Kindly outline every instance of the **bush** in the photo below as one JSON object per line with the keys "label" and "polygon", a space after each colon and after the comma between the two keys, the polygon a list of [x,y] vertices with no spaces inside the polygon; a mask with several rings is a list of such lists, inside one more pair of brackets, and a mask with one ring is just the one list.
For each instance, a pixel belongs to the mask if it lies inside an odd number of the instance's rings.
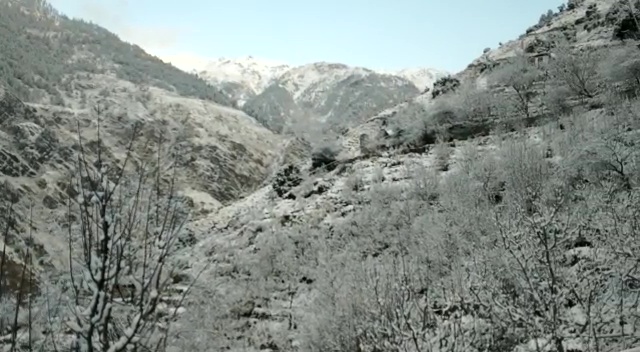
{"label": "bush", "polygon": [[287,198],[295,199],[295,195],[289,193],[292,189],[300,185],[303,180],[301,176],[300,169],[294,165],[289,164],[278,172],[273,183],[273,188],[277,195],[282,198],[287,194]]}
{"label": "bush", "polygon": [[[0,330],[3,346],[8,351],[58,350],[56,344],[62,350],[122,352],[128,350],[158,350],[159,342],[166,339],[172,320],[184,310],[182,303],[189,291],[190,284],[180,293],[171,292],[171,286],[180,273],[175,254],[181,242],[189,239],[183,228],[188,218],[188,209],[176,190],[175,161],[163,159],[166,151],[161,142],[147,140],[139,143],[138,138],[142,139],[139,127],[133,127],[132,136],[121,162],[113,162],[104,157],[108,154],[102,147],[104,143],[99,134],[96,140],[84,142],[79,131],[74,176],[61,184],[78,192],[65,196],[66,210],[65,218],[67,251],[58,253],[67,257],[66,266],[61,272],[51,271],[57,280],[45,280],[46,274],[38,273],[33,262],[34,257],[40,256],[31,236],[33,223],[17,226],[6,221],[13,218],[14,203],[7,211],[1,209],[0,222],[6,245],[8,237],[29,239],[26,253],[21,255],[21,263],[15,263],[8,255],[6,246],[0,253]],[[152,162],[136,158],[135,167],[132,154],[142,145],[156,149],[157,153]],[[8,293],[3,286],[7,282],[17,285]],[[9,309],[12,319],[7,327],[6,314]],[[165,304],[169,295],[177,299],[171,303]],[[61,290],[58,298],[52,296],[52,291]],[[75,336],[72,343],[68,336]]]}
{"label": "bush", "polygon": [[568,9],[566,10],[573,10],[577,8],[583,4],[585,0],[568,0],[566,8]]}
{"label": "bush", "polygon": [[600,71],[605,78],[614,86],[619,86],[622,90],[623,94],[629,97],[636,97],[640,87],[640,60],[637,55],[639,50],[635,47],[628,47],[616,50],[610,53],[606,60],[600,64]]}
{"label": "bush", "polygon": [[446,76],[439,79],[434,83],[433,88],[431,92],[433,98],[455,91],[459,87],[461,82],[457,78],[450,76]]}
{"label": "bush", "polygon": [[546,13],[542,14],[539,19],[538,26],[542,27],[543,26],[551,22],[555,15],[551,9],[549,9]]}
{"label": "bush", "polygon": [[638,27],[638,19],[640,16],[640,1],[636,0],[634,4],[631,0],[617,1],[609,8],[605,18],[608,24],[614,25],[613,39],[624,40],[629,39],[634,40],[639,38],[640,30]]}
{"label": "bush", "polygon": [[462,84],[457,91],[449,97],[450,105],[456,107],[457,120],[464,122],[475,120],[483,120],[492,116],[494,112],[496,103],[495,98],[491,90],[479,88],[471,84]]}
{"label": "bush", "polygon": [[450,159],[453,152],[448,144],[442,142],[438,142],[433,149],[434,156],[435,166],[437,170],[445,172],[449,170],[450,166]]}
{"label": "bush", "polygon": [[640,33],[635,20],[631,14],[620,21],[616,26],[614,32],[614,37],[619,40],[632,39],[636,39]]}
{"label": "bush", "polygon": [[328,171],[334,170],[337,166],[337,158],[338,152],[336,148],[331,146],[324,146],[318,148],[312,152],[312,161],[311,170],[322,168],[326,169]]}
{"label": "bush", "polygon": [[559,116],[562,115],[569,115],[572,111],[572,107],[568,100],[572,97],[572,92],[567,88],[563,86],[558,87],[556,86],[551,86],[546,90],[544,95],[543,102],[546,107],[551,115]]}
{"label": "bush", "polygon": [[458,131],[463,130],[477,130],[477,126],[469,127],[473,125],[481,125],[496,114],[497,101],[493,93],[487,89],[481,89],[471,84],[462,84],[457,90],[426,103],[412,102],[399,109],[391,122],[393,131],[403,132],[395,134],[394,138],[399,139],[399,143],[415,148],[434,144],[439,137],[447,140],[451,137],[466,139],[459,134],[455,136],[448,134],[452,128]]}

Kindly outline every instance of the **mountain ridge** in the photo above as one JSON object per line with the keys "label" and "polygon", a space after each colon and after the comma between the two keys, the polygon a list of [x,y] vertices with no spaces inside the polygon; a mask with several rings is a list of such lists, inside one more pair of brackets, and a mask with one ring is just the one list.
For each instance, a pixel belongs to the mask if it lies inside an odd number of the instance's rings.
{"label": "mountain ridge", "polygon": [[291,70],[299,70],[305,67],[312,67],[317,65],[336,66],[341,65],[357,71],[361,69],[368,70],[381,74],[387,74],[401,77],[412,81],[418,89],[430,88],[437,79],[450,73],[444,70],[426,67],[413,67],[394,70],[388,69],[376,69],[363,66],[351,65],[330,61],[317,61],[304,64],[294,65],[283,62],[258,58],[251,55],[233,58],[222,57],[211,61],[201,69],[193,70],[198,75],[212,83],[241,83],[251,88],[257,94],[264,90],[270,83]]}
{"label": "mountain ridge", "polygon": [[234,59],[222,58],[211,62],[206,70],[199,71],[198,75],[227,94],[235,106],[257,119],[267,127],[277,132],[281,132],[288,127],[307,121],[314,123],[324,123],[328,121],[335,126],[349,126],[406,100],[430,88],[436,80],[447,75],[445,71],[426,68],[421,68],[398,70],[378,70],[332,62],[322,61],[296,66],[246,56]]}

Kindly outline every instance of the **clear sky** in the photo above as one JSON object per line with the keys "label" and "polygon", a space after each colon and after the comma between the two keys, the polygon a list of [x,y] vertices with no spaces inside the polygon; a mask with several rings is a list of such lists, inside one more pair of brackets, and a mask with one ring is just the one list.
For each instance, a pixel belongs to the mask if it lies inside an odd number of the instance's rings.
{"label": "clear sky", "polygon": [[151,53],[184,68],[194,68],[209,60],[221,57],[231,58],[246,56],[292,64],[302,64],[319,61],[337,62],[377,69],[395,69],[411,67],[432,67],[456,72],[464,68],[487,47],[496,47],[499,42],[513,39],[537,22],[541,14],[560,5],[563,0],[326,0],[322,1],[292,0],[49,0],[57,9],[70,16],[83,18],[99,24],[118,34],[123,39],[139,45]]}

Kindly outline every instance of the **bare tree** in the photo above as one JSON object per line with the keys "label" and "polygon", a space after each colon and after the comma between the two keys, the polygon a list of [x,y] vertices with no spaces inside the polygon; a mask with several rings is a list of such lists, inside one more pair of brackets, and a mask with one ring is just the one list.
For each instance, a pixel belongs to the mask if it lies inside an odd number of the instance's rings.
{"label": "bare tree", "polygon": [[463,121],[481,120],[491,117],[495,112],[495,98],[490,90],[480,88],[470,83],[463,83],[450,98],[453,103],[453,105],[458,107],[458,114]]}
{"label": "bare tree", "polygon": [[597,79],[598,77],[598,70],[601,60],[601,54],[594,48],[585,48],[578,50],[574,50],[568,43],[562,43],[554,49],[554,56],[549,65],[550,73],[559,83],[566,86],[576,95],[582,98],[594,98],[598,91]]}
{"label": "bare tree", "polygon": [[42,347],[42,341],[34,342],[33,335],[34,329],[33,302],[36,291],[34,278],[33,255],[31,246],[33,242],[32,229],[32,211],[29,215],[27,243],[26,250],[22,258],[10,258],[6,247],[10,244],[9,236],[13,237],[12,241],[19,241],[16,231],[16,213],[14,209],[15,202],[9,201],[4,204],[4,212],[0,216],[0,222],[3,226],[1,239],[3,246],[0,255],[0,345],[4,344],[9,347],[8,351],[31,351]]}
{"label": "bare tree", "polygon": [[542,75],[536,66],[530,63],[528,59],[524,53],[518,53],[515,57],[511,58],[502,68],[498,68],[492,75],[493,82],[499,85],[505,86],[511,90],[515,95],[512,103],[518,113],[524,114],[527,118],[531,117],[530,104],[534,96],[534,89],[535,83],[539,81]]}
{"label": "bare tree", "polygon": [[[79,131],[79,153],[74,187],[80,192],[77,201],[69,199],[69,276],[73,289],[71,308],[72,319],[67,324],[76,336],[73,350],[114,352],[128,350],[163,351],[170,318],[178,312],[177,308],[171,308],[163,301],[169,293],[173,270],[172,255],[188,215],[175,194],[175,170],[172,165],[167,166],[163,160],[162,140],[157,143],[157,156],[155,163],[144,160],[135,160],[134,150],[139,134],[139,126],[133,126],[133,136],[121,165],[110,165],[104,154],[98,121],[98,145],[94,163],[89,162],[89,153]],[[101,109],[95,109],[100,119]]]}

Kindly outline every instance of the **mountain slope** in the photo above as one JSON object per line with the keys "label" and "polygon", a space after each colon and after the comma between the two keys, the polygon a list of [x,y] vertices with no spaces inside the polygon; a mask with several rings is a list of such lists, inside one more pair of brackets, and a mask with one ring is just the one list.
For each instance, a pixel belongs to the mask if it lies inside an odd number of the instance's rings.
{"label": "mountain slope", "polygon": [[368,69],[338,64],[321,62],[293,68],[284,73],[267,89],[245,103],[243,110],[272,129],[279,132],[285,127],[307,118],[339,126],[347,126],[360,121],[384,109],[416,96],[419,92],[418,88],[409,80],[396,76],[378,73]]}
{"label": "mountain slope", "polygon": [[233,59],[221,58],[207,64],[202,70],[198,72],[199,76],[213,84],[233,83],[237,83],[247,88],[247,90],[255,94],[259,94],[274,80],[291,68],[288,64],[277,62],[257,59],[251,56]]}
{"label": "mountain slope", "polygon": [[[630,15],[629,0],[572,0],[555,10],[541,16],[540,22],[523,30],[523,34],[494,48],[488,50],[476,58],[463,70],[451,76],[453,80],[443,80],[436,83],[441,90],[456,91],[456,87],[444,87],[451,83],[462,84],[470,90],[452,98],[455,104],[472,103],[473,99],[488,93],[481,101],[473,103],[479,106],[503,99],[509,100],[508,88],[496,86],[491,77],[517,55],[522,54],[531,62],[537,62],[540,66],[551,60],[557,43],[566,43],[569,47],[602,56],[603,60],[617,49],[637,45],[640,32],[636,26],[634,17]],[[433,99],[433,92],[426,92],[408,101],[387,109],[373,118],[381,118],[393,125],[398,121],[416,121],[437,103],[448,104],[445,100]],[[543,108],[541,99],[564,99],[556,94],[547,95],[543,90],[544,85],[539,82],[535,85],[534,96],[531,109]],[[475,130],[480,133],[486,133],[495,126],[485,123],[481,126],[467,123],[467,126],[449,126],[456,129]],[[635,18],[640,18],[640,3],[632,4],[636,14]],[[599,71],[603,67],[602,63],[596,63]],[[576,68],[579,75],[584,68]]]}
{"label": "mountain slope", "polygon": [[[271,174],[271,164],[283,140],[243,112],[218,103],[213,100],[225,101],[219,91],[194,75],[189,75],[147,54],[140,48],[124,43],[106,29],[81,21],[71,20],[59,14],[42,0],[0,0],[0,79],[6,83],[0,82],[0,181],[5,192],[0,201],[0,209],[11,203],[18,225],[26,229],[30,204],[34,213],[34,236],[38,245],[44,247],[41,266],[61,267],[61,259],[55,252],[64,248],[64,237],[56,227],[64,217],[64,205],[69,195],[68,183],[75,171],[80,145],[80,136],[87,147],[87,158],[96,158],[97,146],[101,146],[104,162],[112,166],[121,164],[136,125],[143,138],[150,138],[152,144],[157,142],[179,168],[177,190],[196,218],[243,196],[262,183]],[[152,160],[147,147],[139,146],[132,151],[134,160]],[[10,244],[12,253],[21,253],[26,237]],[[100,125],[100,145],[96,134]]]}
{"label": "mountain slope", "polygon": [[0,78],[22,99],[35,102],[46,102],[51,101],[57,104],[63,104],[62,97],[70,82],[67,75],[81,72],[90,73],[115,73],[119,78],[143,85],[148,85],[175,91],[179,94],[215,101],[226,105],[230,104],[227,98],[216,89],[195,75],[186,73],[143,51],[140,47],[121,41],[116,35],[101,27],[83,20],[71,19],[59,13],[44,1],[36,0],[0,0],[0,45],[3,49],[0,58]]}
{"label": "mountain slope", "polygon": [[523,51],[530,56],[547,53],[551,47],[552,42],[560,40],[566,40],[575,47],[589,46],[594,47],[604,47],[621,44],[621,38],[633,39],[638,30],[635,26],[633,18],[629,13],[629,0],[581,0],[579,1],[568,1],[573,5],[561,7],[561,11],[552,11],[551,15],[535,25],[530,27],[518,38],[504,43],[497,48],[493,48],[477,58],[461,72],[456,75],[461,79],[476,79],[489,73],[488,68],[516,55],[517,51]]}
{"label": "mountain slope", "polygon": [[210,84],[220,89],[236,107],[242,108],[247,101],[263,91],[282,74],[291,68],[290,66],[282,63],[257,59],[250,56],[234,59],[221,58],[209,63],[200,71],[196,73]]}

